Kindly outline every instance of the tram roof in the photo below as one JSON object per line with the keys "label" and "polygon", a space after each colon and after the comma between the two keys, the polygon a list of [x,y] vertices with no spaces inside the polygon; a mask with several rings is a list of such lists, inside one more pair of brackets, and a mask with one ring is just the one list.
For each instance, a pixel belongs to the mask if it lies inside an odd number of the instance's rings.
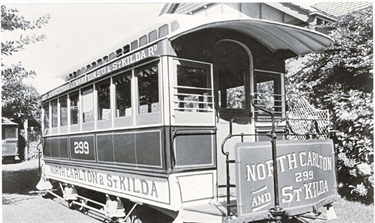
{"label": "tram roof", "polygon": [[244,15],[242,17],[224,16],[222,15],[213,17],[192,15],[171,15],[179,23],[180,28],[174,32],[170,33],[168,37],[171,40],[196,31],[211,28],[219,28],[238,31],[255,39],[262,43],[274,52],[291,50],[296,56],[298,55],[302,55],[323,50],[332,45],[333,41],[330,37],[318,32],[304,28],[287,24],[270,21],[251,18]]}
{"label": "tram roof", "polygon": [[[67,81],[78,78],[83,75],[99,68],[117,58],[120,49],[120,55],[127,55],[149,45],[166,38],[172,41],[182,36],[201,30],[212,28],[217,28],[238,31],[259,41],[276,53],[282,52],[285,59],[295,56],[302,55],[322,50],[332,45],[333,41],[330,37],[315,31],[287,24],[251,18],[244,15],[238,16],[221,14],[216,16],[184,15],[179,14],[165,14],[160,16],[143,27],[111,46],[100,52],[94,57],[92,57],[82,64],[78,64],[74,67],[81,68],[70,73],[64,72],[56,77],[67,77]],[[165,25],[169,26],[167,34],[161,36],[153,40],[149,40],[141,45],[132,49],[131,44],[154,31],[158,30]],[[97,60],[100,55],[106,55]],[[125,46],[129,47],[125,52]],[[107,58],[106,62],[103,58]]]}
{"label": "tram roof", "polygon": [[[265,20],[251,18],[243,14],[240,16],[235,16],[231,14],[222,14],[215,16],[187,15],[180,14],[163,14],[152,21],[119,41],[111,46],[99,52],[95,56],[88,59],[81,66],[86,66],[87,62],[96,61],[99,57],[110,53],[114,53],[123,46],[128,45],[132,42],[167,24],[170,28],[169,33],[165,36],[161,37],[156,41],[166,38],[173,40],[181,36],[200,30],[211,28],[220,28],[238,31],[254,38],[268,47],[275,52],[289,50],[294,53],[291,57],[310,53],[322,50],[333,44],[333,40],[329,37],[321,33],[296,26]],[[65,76],[67,72],[64,74],[57,76]],[[141,47],[134,49],[137,50]]]}

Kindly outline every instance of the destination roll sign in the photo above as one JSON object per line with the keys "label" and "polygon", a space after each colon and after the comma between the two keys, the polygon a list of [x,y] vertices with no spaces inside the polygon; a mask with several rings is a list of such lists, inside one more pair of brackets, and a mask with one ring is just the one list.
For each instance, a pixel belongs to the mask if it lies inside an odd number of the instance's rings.
{"label": "destination roll sign", "polygon": [[78,86],[82,85],[106,75],[123,68],[131,65],[147,58],[159,56],[162,51],[162,47],[161,42],[157,44],[153,45],[144,49],[125,55],[96,68],[92,71],[86,73],[76,78],[69,81],[63,85],[48,92],[42,96],[42,100],[45,100]]}
{"label": "destination roll sign", "polygon": [[[276,142],[278,178],[279,205],[289,215],[301,214],[323,206],[334,201],[337,197],[336,171],[333,144],[331,140],[321,140],[291,141],[284,140]],[[235,149],[236,155],[236,171],[238,202],[238,215],[245,218],[248,217],[255,220],[266,218],[268,214],[269,209],[274,207],[274,193],[273,170],[272,150],[270,142],[257,142],[255,143],[241,143],[237,144]]]}

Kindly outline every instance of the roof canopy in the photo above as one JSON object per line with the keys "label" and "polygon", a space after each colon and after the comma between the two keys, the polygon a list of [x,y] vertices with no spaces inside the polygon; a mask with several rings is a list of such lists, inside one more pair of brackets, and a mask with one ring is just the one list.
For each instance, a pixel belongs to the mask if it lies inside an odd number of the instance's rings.
{"label": "roof canopy", "polygon": [[202,16],[190,16],[190,18],[186,18],[188,15],[179,15],[176,17],[186,17],[183,19],[177,19],[177,20],[181,26],[181,28],[170,34],[168,39],[173,40],[181,36],[200,30],[211,28],[219,28],[237,31],[249,36],[257,40],[275,52],[284,51],[290,51],[296,55],[303,55],[325,49],[333,44],[333,40],[327,36],[318,32],[299,27],[265,20],[261,20],[249,18],[241,18],[223,19],[222,17],[212,18],[202,17],[206,19],[199,18],[197,21],[195,17],[200,17]]}

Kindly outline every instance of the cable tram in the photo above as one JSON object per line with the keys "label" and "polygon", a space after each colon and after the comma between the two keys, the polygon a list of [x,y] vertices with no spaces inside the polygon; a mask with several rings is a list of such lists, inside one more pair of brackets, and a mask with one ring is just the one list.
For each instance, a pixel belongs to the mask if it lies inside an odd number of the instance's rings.
{"label": "cable tram", "polygon": [[66,83],[42,95],[44,139],[43,156],[44,161],[42,179],[38,187],[56,195],[60,190],[60,197],[70,205],[102,214],[107,220],[121,222],[142,222],[142,216],[133,214],[140,206],[146,206],[166,214],[176,222],[249,222],[262,220],[279,221],[292,217],[303,221],[307,218],[320,218],[319,212],[328,213],[332,202],[337,198],[335,161],[332,141],[319,134],[313,139],[291,140],[286,131],[286,101],[284,85],[285,59],[325,49],[334,42],[326,36],[314,31],[279,23],[248,18],[206,17],[187,15],[164,15],[132,35],[96,60],[85,64],[67,75]]}

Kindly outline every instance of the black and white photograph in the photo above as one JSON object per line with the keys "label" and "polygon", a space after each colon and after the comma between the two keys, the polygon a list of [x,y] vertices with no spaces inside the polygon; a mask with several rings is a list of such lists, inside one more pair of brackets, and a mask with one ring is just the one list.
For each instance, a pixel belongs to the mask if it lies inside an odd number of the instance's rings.
{"label": "black and white photograph", "polygon": [[289,223],[374,223],[374,178],[373,1],[310,1],[176,2],[110,0],[40,1],[3,0],[1,4],[1,70],[2,194],[1,223]]}

